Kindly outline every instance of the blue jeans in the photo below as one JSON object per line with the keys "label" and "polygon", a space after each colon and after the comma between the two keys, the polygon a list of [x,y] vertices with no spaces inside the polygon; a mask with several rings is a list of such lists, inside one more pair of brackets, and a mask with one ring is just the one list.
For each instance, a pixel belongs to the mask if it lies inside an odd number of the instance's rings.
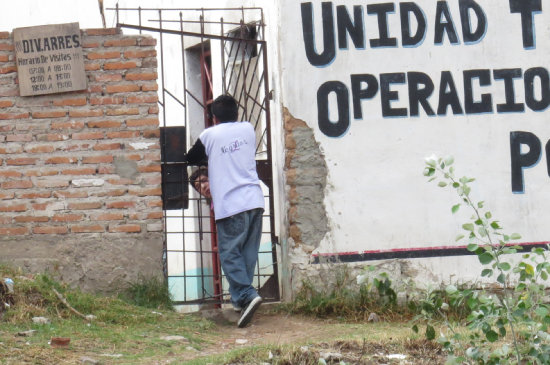
{"label": "blue jeans", "polygon": [[232,304],[242,307],[259,295],[252,285],[258,254],[262,230],[262,219],[263,209],[258,208],[239,213],[229,217],[222,219],[216,221],[219,251],[222,268],[228,280]]}

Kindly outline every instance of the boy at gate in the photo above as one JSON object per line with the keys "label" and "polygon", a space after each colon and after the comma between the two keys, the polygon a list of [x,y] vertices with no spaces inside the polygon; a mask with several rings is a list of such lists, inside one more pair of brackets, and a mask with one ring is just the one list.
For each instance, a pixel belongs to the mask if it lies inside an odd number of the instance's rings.
{"label": "boy at gate", "polygon": [[251,320],[262,299],[252,285],[258,254],[262,229],[262,216],[264,208],[264,199],[256,169],[255,153],[256,147],[255,130],[249,122],[238,122],[238,102],[230,95],[221,95],[210,105],[215,125],[204,130],[187,154],[187,162],[191,164],[199,164],[207,158],[209,181],[215,216],[221,265],[229,283],[232,306],[243,309],[237,325],[244,328]]}

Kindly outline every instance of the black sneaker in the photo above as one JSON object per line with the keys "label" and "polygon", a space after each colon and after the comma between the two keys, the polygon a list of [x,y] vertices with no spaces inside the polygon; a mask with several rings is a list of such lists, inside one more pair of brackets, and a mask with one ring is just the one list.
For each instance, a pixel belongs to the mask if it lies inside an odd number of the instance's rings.
{"label": "black sneaker", "polygon": [[254,313],[261,304],[263,299],[259,296],[257,296],[248,303],[245,307],[238,322],[238,327],[241,328],[245,327],[251,320],[254,314]]}

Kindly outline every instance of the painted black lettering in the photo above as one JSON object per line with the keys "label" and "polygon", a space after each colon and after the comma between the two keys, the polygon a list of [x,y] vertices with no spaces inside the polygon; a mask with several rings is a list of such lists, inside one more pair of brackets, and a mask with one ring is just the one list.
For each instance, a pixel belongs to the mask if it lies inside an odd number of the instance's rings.
{"label": "painted black lettering", "polygon": [[405,83],[405,73],[387,73],[385,74],[380,74],[380,83],[381,99],[382,111],[383,117],[400,117],[407,116],[407,108],[391,108],[391,102],[395,100],[399,100],[398,92],[390,89],[391,84],[401,84]]}
{"label": "painted black lettering", "polygon": [[451,106],[454,115],[463,114],[463,109],[460,103],[456,87],[452,75],[450,71],[442,71],[441,76],[439,91],[439,102],[437,114],[441,116],[442,115],[446,115],[448,106]]}
{"label": "painted black lettering", "polygon": [[495,80],[503,80],[505,88],[505,95],[506,103],[502,104],[497,104],[497,113],[516,112],[524,112],[524,103],[516,103],[515,100],[514,79],[521,78],[522,74],[522,70],[518,68],[515,69],[502,69],[493,71],[493,76]]}
{"label": "painted black lettering", "polygon": [[541,12],[542,10],[541,0],[509,0],[509,4],[511,13],[520,13],[521,15],[523,45],[526,49],[535,47],[535,42],[534,19],[533,14],[536,12]]}
{"label": "painted black lettering", "polygon": [[548,176],[550,177],[550,143],[550,139],[547,143],[545,148],[546,152],[547,168]]}
{"label": "painted black lettering", "polygon": [[80,47],[80,36],[79,34],[75,34],[71,36],[72,40],[72,41],[74,44],[74,46],[72,47],[76,48]]}
{"label": "painted black lettering", "polygon": [[[351,82],[353,103],[354,119],[363,119],[361,104],[361,100],[370,99],[374,97],[378,91],[378,82],[375,76],[371,74],[358,74],[354,75],[351,75]],[[362,84],[366,84],[366,88],[362,88]]]}
{"label": "painted black lettering", "polygon": [[357,5],[353,7],[354,15],[353,22],[345,6],[337,6],[337,17],[338,39],[339,49],[348,49],[347,36],[348,33],[355,47],[359,49],[365,48],[364,26],[363,21],[363,11],[361,6]]}
{"label": "painted black lettering", "polygon": [[51,50],[56,50],[61,49],[58,47],[57,38],[55,37],[50,37],[50,40]]}
{"label": "painted black lettering", "polygon": [[[36,51],[37,52],[41,52],[43,50],[41,46],[42,42],[41,43],[42,39],[38,38],[39,39],[33,39],[31,40],[34,44]],[[31,46],[31,49],[34,53],[34,49],[33,51]]]}
{"label": "painted black lettering", "polygon": [[[426,31],[426,19],[420,7],[413,2],[404,2],[400,4],[400,18],[401,24],[402,46],[405,47],[417,46],[423,41]],[[417,29],[415,34],[411,36],[411,28],[410,19],[411,13],[415,17],[417,24]]]}
{"label": "painted black lettering", "polygon": [[383,3],[379,4],[373,4],[367,5],[367,13],[370,15],[377,14],[379,38],[373,39],[370,40],[370,45],[372,48],[385,47],[397,47],[397,39],[389,36],[389,28],[387,18],[387,14],[395,12],[395,8],[393,3]]}
{"label": "painted black lettering", "polygon": [[[348,129],[350,124],[349,107],[349,92],[345,84],[339,81],[328,81],[321,85],[317,93],[318,119],[319,128],[321,132],[330,137],[341,137]],[[338,112],[338,120],[333,122],[329,117],[329,102],[328,97],[333,91],[336,95]]]}
{"label": "painted black lettering", "polygon": [[57,37],[57,41],[59,45],[60,50],[61,49],[65,49],[66,48],[65,39],[63,36],[59,36]]}
{"label": "painted black lettering", "polygon": [[[486,31],[487,27],[487,19],[485,14],[482,8],[473,0],[459,0],[459,6],[460,12],[463,37],[464,43],[475,43],[480,41],[483,37]],[[476,16],[477,20],[477,27],[475,31],[472,31],[471,28],[470,10],[473,10]]]}
{"label": "painted black lettering", "polygon": [[314,37],[315,39],[313,24],[313,11],[311,2],[301,3],[301,9],[303,36],[306,54],[309,62],[314,66],[322,67],[331,63],[334,59],[336,55],[335,44],[334,24],[332,2],[323,2],[322,5],[323,42],[324,51],[320,54],[316,52]]}
{"label": "painted black lettering", "polygon": [[490,70],[486,69],[479,69],[477,70],[468,70],[463,72],[464,78],[464,96],[465,110],[466,114],[470,114],[489,113],[493,111],[492,104],[492,98],[491,94],[481,94],[481,101],[478,102],[474,101],[474,95],[472,81],[474,79],[478,79],[480,86],[487,86],[491,85],[491,81]]}
{"label": "painted black lettering", "polygon": [[407,72],[407,78],[409,97],[409,116],[419,116],[419,105],[421,105],[428,116],[433,116],[435,114],[428,101],[428,99],[432,94],[434,90],[434,85],[432,80],[427,74],[419,72]]}
{"label": "painted black lettering", "polygon": [[[525,94],[526,103],[529,108],[535,111],[541,111],[546,109],[550,104],[550,78],[547,69],[541,67],[537,67],[526,70],[524,74]],[[537,100],[535,96],[535,78],[540,79],[540,91],[541,99]]]}
{"label": "painted black lettering", "polygon": [[[523,170],[537,164],[540,158],[541,152],[541,143],[537,136],[530,132],[518,131],[514,131],[510,133],[511,168],[511,176],[512,192],[517,193],[524,193],[524,181]],[[521,145],[527,145],[529,149],[528,153],[521,154]]]}
{"label": "painted black lettering", "polygon": [[[452,18],[446,1],[438,1],[436,9],[436,20],[434,32],[435,32],[434,38],[434,42],[436,45],[440,45],[443,43],[443,39],[444,33],[447,33],[449,40],[451,44],[459,44],[458,38]],[[442,17],[446,18],[443,21]]]}

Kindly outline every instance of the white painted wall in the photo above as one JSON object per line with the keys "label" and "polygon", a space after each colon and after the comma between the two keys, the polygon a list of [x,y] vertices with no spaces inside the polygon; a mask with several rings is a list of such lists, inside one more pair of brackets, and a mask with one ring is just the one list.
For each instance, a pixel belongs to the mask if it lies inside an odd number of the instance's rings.
{"label": "white painted wall", "polygon": [[[543,12],[535,14],[536,49],[523,49],[520,14],[511,14],[508,1],[494,0],[477,1],[487,15],[488,28],[484,38],[478,44],[464,45],[457,1],[448,2],[460,41],[460,45],[451,45],[445,35],[443,45],[434,46],[434,29],[436,2],[432,0],[416,0],[427,20],[427,34],[422,44],[413,48],[402,48],[399,18],[399,2],[394,2],[396,10],[388,15],[389,35],[398,39],[398,46],[394,48],[371,48],[368,41],[378,37],[377,15],[368,15],[366,5],[382,3],[378,1],[334,1],[332,6],[336,19],[336,6],[344,4],[352,15],[353,6],[361,6],[365,23],[366,49],[356,49],[348,38],[348,50],[337,50],[334,62],[322,67],[313,66],[306,57],[302,28],[300,1],[281,0],[281,62],[283,87],[280,100],[296,118],[305,120],[314,131],[330,170],[325,202],[331,228],[316,253],[361,252],[382,249],[401,249],[460,245],[453,240],[471,214],[466,209],[453,216],[449,208],[460,200],[452,192],[438,188],[423,176],[424,158],[432,154],[455,156],[457,173],[474,177],[478,180],[472,184],[474,198],[485,201],[507,232],[522,233],[522,242],[550,241],[550,227],[547,223],[550,204],[550,184],[544,152],[539,164],[525,171],[525,194],[513,194],[511,187],[510,131],[530,131],[541,140],[543,150],[550,136],[548,110],[536,112],[526,107],[524,113],[502,113],[454,115],[448,110],[447,116],[427,116],[421,107],[419,117],[382,117],[380,89],[373,99],[362,101],[363,120],[355,120],[350,104],[350,128],[338,138],[330,137],[321,132],[318,124],[317,93],[320,86],[327,81],[339,81],[346,85],[351,97],[350,74],[373,74],[379,79],[381,73],[418,71],[428,74],[435,83],[435,91],[429,101],[436,112],[441,71],[451,71],[464,108],[463,70],[520,68],[524,71],[532,67],[546,67],[550,49],[550,7],[543,1]],[[503,82],[492,79],[490,86],[482,87],[474,82],[475,100],[483,93],[492,93],[493,106],[505,102]],[[433,266],[445,278],[444,272],[459,270],[468,275],[468,265],[457,266],[461,260],[449,258]],[[322,52],[321,1],[313,1],[317,52]],[[392,102],[392,107],[409,108],[407,84],[392,84],[391,89],[399,92],[399,99]],[[517,103],[525,103],[523,79],[514,80]],[[332,121],[338,120],[335,98],[333,93],[329,101]]]}

